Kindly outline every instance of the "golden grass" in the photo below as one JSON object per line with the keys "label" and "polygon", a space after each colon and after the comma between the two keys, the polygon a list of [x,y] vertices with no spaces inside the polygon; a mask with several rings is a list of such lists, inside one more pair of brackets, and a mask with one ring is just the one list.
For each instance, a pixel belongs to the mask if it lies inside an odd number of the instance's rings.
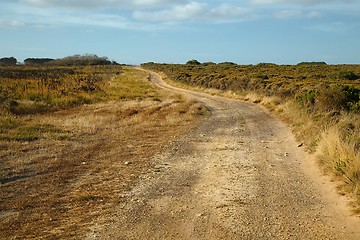
{"label": "golden grass", "polygon": [[108,83],[108,85],[104,87],[105,95],[104,93],[105,98],[112,99],[123,99],[128,100],[135,99],[140,100],[144,98],[159,99],[159,95],[156,88],[152,85],[151,85],[144,81],[148,75],[144,72],[140,71],[130,67],[122,67],[125,74],[117,75],[119,76],[114,76],[112,81]]}
{"label": "golden grass", "polygon": [[[89,232],[94,223],[103,224],[107,215],[112,213],[113,209],[123,202],[127,191],[139,180],[139,176],[145,172],[153,171],[154,163],[152,157],[171,141],[195,126],[199,117],[207,114],[207,110],[203,105],[177,95],[170,95],[153,87],[147,80],[147,75],[131,68],[124,68],[124,72],[121,76],[115,75],[109,83],[104,85],[103,92],[96,93],[92,96],[97,99],[96,103],[33,115],[22,115],[18,116],[8,113],[0,118],[1,135],[0,144],[0,187],[1,191],[0,212],[0,239],[82,239],[84,234]],[[16,139],[17,131],[30,134],[34,139]]]}
{"label": "golden grass", "polygon": [[360,199],[360,156],[358,143],[344,139],[343,133],[339,126],[333,126],[321,133],[321,138],[318,145],[316,154],[318,158],[326,169],[328,171],[332,172],[339,179],[345,183],[341,186],[345,192],[350,192],[355,198],[357,202],[355,205],[355,209],[360,213],[360,205],[359,207]]}
{"label": "golden grass", "polygon": [[262,102],[263,98],[264,97],[259,94],[254,92],[250,92],[246,94],[244,98],[245,101],[249,101],[254,103],[258,103]]}
{"label": "golden grass", "polygon": [[44,113],[50,111],[54,111],[97,101],[96,94],[102,91],[102,87],[110,81],[111,76],[118,75],[121,71],[121,67],[117,66],[69,67],[49,66],[45,67],[11,66],[6,67],[0,67],[0,109],[4,112],[9,112],[18,115],[22,115]]}

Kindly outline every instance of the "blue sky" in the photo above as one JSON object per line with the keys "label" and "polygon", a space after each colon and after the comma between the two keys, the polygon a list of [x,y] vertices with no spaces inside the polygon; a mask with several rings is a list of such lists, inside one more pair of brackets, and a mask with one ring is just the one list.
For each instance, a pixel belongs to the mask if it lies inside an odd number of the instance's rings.
{"label": "blue sky", "polygon": [[122,63],[137,64],[147,62],[184,63],[192,58],[204,62],[221,62],[228,61],[244,64],[254,64],[262,62],[270,62],[280,64],[294,64],[304,61],[324,61],[331,64],[351,63],[360,64],[360,0],[196,0],[26,0],[0,0],[0,57],[16,57],[20,62],[29,57],[42,57],[59,58],[76,54],[97,54]]}

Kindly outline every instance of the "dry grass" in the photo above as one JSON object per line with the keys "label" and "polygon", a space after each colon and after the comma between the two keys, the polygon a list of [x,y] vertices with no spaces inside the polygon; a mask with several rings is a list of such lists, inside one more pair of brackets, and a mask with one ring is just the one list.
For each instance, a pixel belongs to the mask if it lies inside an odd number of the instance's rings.
{"label": "dry grass", "polygon": [[310,152],[315,152],[320,137],[319,134],[323,130],[325,126],[321,123],[315,122],[314,118],[305,111],[302,111],[294,102],[290,101],[286,101],[278,106],[275,112],[278,115],[283,119],[291,126],[292,130],[296,137],[299,142],[303,142],[306,149]]}
{"label": "dry grass", "polygon": [[[108,100],[97,103],[40,115],[22,116],[9,116],[0,122],[9,131],[15,131],[22,128],[31,127],[31,133],[36,134],[37,139],[28,140],[11,138],[0,140],[0,153],[1,163],[0,167],[1,191],[0,214],[0,239],[81,239],[94,223],[102,223],[115,207],[122,203],[127,192],[136,183],[143,172],[154,171],[152,157],[171,141],[190,129],[207,110],[201,104],[176,96],[172,96],[157,90],[146,82],[146,73],[127,68],[121,76],[114,77],[102,98]],[[16,136],[8,132],[8,136]]]}
{"label": "dry grass", "polygon": [[262,102],[263,98],[264,97],[259,94],[254,92],[249,92],[251,93],[247,93],[244,98],[245,101],[249,101],[254,103],[258,103]]}
{"label": "dry grass", "polygon": [[357,203],[354,203],[355,210],[360,214],[360,155],[358,149],[357,143],[350,141],[346,141],[342,135],[342,130],[337,126],[333,126],[323,132],[317,150],[317,156],[326,170],[332,172],[336,177],[336,178],[344,183],[340,186],[340,190],[346,193],[350,192],[356,199]]}
{"label": "dry grass", "polygon": [[22,115],[44,113],[51,111],[58,110],[90,103],[98,101],[97,95],[102,92],[102,88],[109,82],[111,76],[119,74],[122,71],[120,66],[98,66],[76,67],[42,66],[2,66],[0,70],[0,109],[5,112],[9,112],[18,115]]}

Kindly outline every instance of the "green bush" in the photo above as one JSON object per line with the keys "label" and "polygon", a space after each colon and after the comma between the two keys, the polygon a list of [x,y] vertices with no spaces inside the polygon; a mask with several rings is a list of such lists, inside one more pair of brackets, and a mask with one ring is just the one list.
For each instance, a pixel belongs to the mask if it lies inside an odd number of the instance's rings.
{"label": "green bush", "polygon": [[360,113],[360,101],[356,102],[358,103],[354,103],[351,107],[351,110],[355,112],[356,113]]}
{"label": "green bush", "polygon": [[199,61],[195,60],[190,60],[185,64],[190,65],[201,65],[201,63]]}
{"label": "green bush", "polygon": [[337,74],[337,78],[342,79],[351,80],[355,80],[360,78],[360,76],[354,73],[355,72],[347,71],[342,71]]}
{"label": "green bush", "polygon": [[331,86],[333,87],[329,87],[321,89],[316,99],[316,105],[318,110],[324,111],[341,110],[341,108],[345,105],[346,101],[346,97],[344,93],[341,88],[336,86]]}
{"label": "green bush", "polygon": [[305,65],[327,65],[327,63],[325,62],[301,62],[297,64],[298,66]]}
{"label": "green bush", "polygon": [[357,106],[360,99],[360,90],[354,87],[340,84],[336,84],[334,85],[330,85],[329,87],[321,89],[316,99],[316,103],[320,110],[326,110],[324,111],[335,110],[348,110],[346,111],[352,110],[353,106]]}
{"label": "green bush", "polygon": [[295,101],[303,107],[308,108],[312,108],[314,105],[316,100],[317,94],[318,96],[318,91],[314,90],[315,89],[311,89],[296,95],[295,97]]}
{"label": "green bush", "polygon": [[89,54],[81,55],[77,54],[77,55],[70,56],[62,58],[63,59],[58,59],[47,62],[48,65],[65,66],[79,66],[98,65],[110,65],[113,63],[106,57],[100,57],[94,54]]}

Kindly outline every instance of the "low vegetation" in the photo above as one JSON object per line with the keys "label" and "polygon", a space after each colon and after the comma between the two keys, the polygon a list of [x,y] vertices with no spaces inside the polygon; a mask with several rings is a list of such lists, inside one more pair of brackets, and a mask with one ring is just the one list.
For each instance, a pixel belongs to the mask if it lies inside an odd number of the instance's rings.
{"label": "low vegetation", "polygon": [[121,66],[94,66],[72,67],[50,66],[37,67],[19,66],[2,66],[0,70],[0,140],[11,140],[13,139],[26,141],[38,139],[37,135],[50,130],[46,127],[30,127],[24,126],[24,117],[31,115],[52,112],[62,109],[93,103],[107,98],[107,94],[105,90],[110,83],[110,79],[114,76],[119,75],[122,71]]}
{"label": "low vegetation", "polygon": [[3,57],[5,58],[0,58],[0,66],[7,66],[16,65],[17,63],[17,59],[13,57]]}
{"label": "low vegetation", "polygon": [[194,59],[184,64],[165,64],[147,63],[142,66],[163,73],[172,81],[183,86],[200,87],[213,93],[225,94],[229,96],[236,97],[263,104],[280,114],[292,124],[299,141],[304,142],[308,150],[315,153],[325,170],[330,172],[343,183],[341,189],[355,197],[356,209],[360,210],[360,65],[328,65],[323,62],[303,62],[296,65],[278,65],[270,63],[262,63],[255,65],[239,65],[229,62],[216,64],[212,63],[200,63]]}
{"label": "low vegetation", "polygon": [[107,214],[111,214],[124,200],[124,195],[139,179],[141,173],[151,171],[154,167],[153,157],[161,148],[196,124],[196,120],[208,111],[200,104],[175,95],[170,95],[157,89],[147,81],[148,75],[142,71],[116,65],[104,66],[0,66],[1,107],[0,116],[0,187],[1,191],[0,212],[0,239],[83,239],[85,234],[91,233],[91,227],[97,224],[104,224]]}
{"label": "low vegetation", "polygon": [[102,87],[108,83],[111,75],[115,73],[121,73],[121,68],[117,66],[59,67],[61,66],[47,67],[34,67],[17,66],[13,67],[0,67],[0,108],[4,111],[18,115],[27,114],[33,114],[75,106],[96,101],[96,95],[103,91]]}
{"label": "low vegetation", "polygon": [[[112,62],[106,57],[100,57],[94,54],[89,54],[81,55],[77,54],[77,55],[70,56],[59,59],[56,59],[48,61],[43,62],[44,65],[48,65],[67,66],[76,66],[95,65],[110,65],[112,64],[117,65],[117,63],[116,62]],[[33,58],[31,62],[31,64],[35,62]],[[39,63],[39,61],[36,62]],[[25,63],[26,65],[26,60]]]}

